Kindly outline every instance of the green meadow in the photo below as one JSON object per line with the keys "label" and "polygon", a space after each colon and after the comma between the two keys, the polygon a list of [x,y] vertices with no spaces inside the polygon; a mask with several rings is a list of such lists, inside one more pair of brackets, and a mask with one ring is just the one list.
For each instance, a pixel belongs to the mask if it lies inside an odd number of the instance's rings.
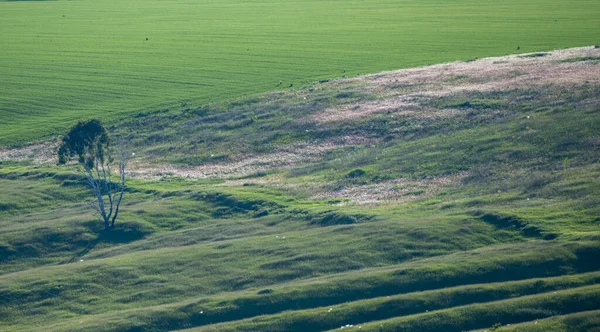
{"label": "green meadow", "polygon": [[[349,0],[316,1],[238,0],[114,0],[0,1],[0,331],[330,331],[600,331],[600,19],[599,1]],[[114,230],[107,231],[87,203],[93,198],[85,178],[75,165],[56,165],[57,140],[79,119],[101,118],[114,139],[118,137],[129,156],[127,188]]]}
{"label": "green meadow", "polygon": [[[146,112],[114,125],[111,133],[126,138],[127,148],[136,152],[124,204],[114,230],[106,233],[85,202],[91,198],[83,177],[73,168],[38,159],[35,154],[3,159],[0,168],[0,327],[4,331],[323,331],[343,328],[356,331],[494,331],[594,331],[598,329],[597,313],[600,308],[600,166],[600,87],[597,81],[580,81],[578,76],[597,72],[600,50],[591,47],[558,61],[550,53],[458,63],[452,66],[504,66],[511,60],[520,71],[463,75],[448,70],[432,85],[411,81],[332,80],[289,91],[267,93],[181,110]],[[351,118],[364,109],[414,94],[419,112],[406,113],[393,109]],[[540,68],[558,73],[539,85],[515,83],[501,89],[507,77],[523,79]],[[489,90],[458,90],[446,95],[426,94],[440,85],[448,87],[471,86],[482,79],[498,88]],[[326,121],[318,117],[332,111],[345,112],[339,121]],[[185,173],[153,173],[156,165],[168,166]],[[329,148],[316,156],[313,150],[324,145]],[[295,163],[276,164],[280,156]],[[430,75],[441,67],[425,69]],[[406,73],[389,74],[399,79]]]}
{"label": "green meadow", "polygon": [[558,0],[506,1],[483,0],[427,1],[354,0],[350,1],[260,1],[222,0],[184,1],[132,0],[122,1],[100,0],[76,1],[0,1],[0,145],[16,145],[61,134],[72,122],[85,117],[97,117],[112,123],[145,111],[161,109],[183,109],[261,92],[299,87],[318,80],[481,57],[598,44],[600,2],[592,0],[562,1]]}

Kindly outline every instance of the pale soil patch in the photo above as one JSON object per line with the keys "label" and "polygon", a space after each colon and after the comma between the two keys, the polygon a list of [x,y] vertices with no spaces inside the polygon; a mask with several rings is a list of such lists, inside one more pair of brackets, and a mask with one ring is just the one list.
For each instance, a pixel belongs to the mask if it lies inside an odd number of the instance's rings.
{"label": "pale soil patch", "polygon": [[466,91],[490,92],[509,89],[538,87],[552,85],[566,87],[580,85],[585,83],[600,84],[600,65],[592,61],[560,62],[569,59],[587,57],[600,57],[600,50],[593,47],[582,47],[548,52],[541,56],[515,55],[481,59],[468,62],[457,62],[410,69],[386,72],[342,80],[336,84],[361,83],[361,89],[377,95],[382,96],[382,100],[358,102],[331,108],[313,116],[308,120],[320,123],[351,120],[368,117],[377,114],[387,114],[391,116],[407,115],[423,118],[436,118],[460,115],[457,110],[438,109],[425,107],[419,101]]}
{"label": "pale soil patch", "polygon": [[310,199],[346,199],[349,203],[358,204],[373,204],[394,202],[399,203],[431,196],[446,187],[456,183],[466,176],[467,172],[454,175],[429,179],[417,180],[398,179],[376,184],[348,187],[338,191],[321,192],[313,195]]}
{"label": "pale soil patch", "polygon": [[[581,83],[586,80],[599,82],[600,78],[598,75],[600,68],[593,63],[585,61],[565,63],[559,63],[564,60],[582,57],[600,57],[600,50],[593,47],[583,47],[547,52],[545,56],[537,57],[530,57],[526,55],[514,55],[480,59],[469,62],[456,62],[412,69],[387,72],[351,79],[366,82],[368,86],[378,89],[395,84],[416,85],[420,86],[420,90],[430,90],[422,87],[436,88],[449,93],[455,89],[465,89],[473,87],[477,90],[495,87],[499,90],[518,84],[530,83],[536,85],[571,83]],[[454,79],[458,77],[467,77],[469,82],[465,84],[455,80],[448,83],[448,79]]]}
{"label": "pale soil patch", "polygon": [[426,119],[439,119],[457,116],[465,112],[459,109],[443,108],[433,108],[419,104],[417,100],[423,100],[422,94],[418,94],[420,98],[415,98],[416,94],[413,96],[396,96],[389,98],[380,100],[361,103],[359,102],[328,109],[309,118],[308,121],[313,121],[319,123],[325,123],[339,121],[350,121],[369,117],[376,114],[387,114],[391,118],[407,116],[411,118]]}
{"label": "pale soil patch", "polygon": [[250,178],[243,179],[227,180],[222,183],[214,185],[220,187],[238,186],[251,185],[256,185],[282,189],[289,189],[301,191],[312,190],[316,188],[307,183],[292,183],[288,178],[287,180],[284,173],[279,173],[275,174],[271,174],[264,177]]}
{"label": "pale soil patch", "polygon": [[304,144],[296,144],[279,148],[277,152],[260,155],[239,156],[236,161],[220,164],[210,164],[192,167],[177,167],[170,165],[162,165],[158,166],[146,164],[142,161],[136,161],[131,163],[129,175],[133,177],[147,179],[158,179],[164,177],[174,176],[193,179],[218,178],[223,178],[245,176],[277,168],[288,168],[300,164],[318,161],[323,158],[325,152],[340,147],[340,144],[328,143],[316,145],[306,143]]}
{"label": "pale soil patch", "polygon": [[416,108],[418,108],[418,104],[411,102],[409,97],[400,97],[392,99],[354,103],[328,109],[312,117],[311,119],[318,122],[328,122],[344,120],[352,120],[369,116],[375,113],[388,112],[399,112],[403,111],[413,113]]}
{"label": "pale soil patch", "polygon": [[29,161],[35,164],[56,164],[58,160],[56,156],[56,152],[58,148],[58,141],[51,141],[49,142],[40,142],[31,144],[21,148],[8,149],[4,148],[0,148],[0,162],[7,161]]}
{"label": "pale soil patch", "polygon": [[[192,179],[223,178],[245,176],[277,168],[288,168],[296,165],[319,161],[324,157],[324,152],[344,146],[372,144],[375,140],[359,136],[342,136],[321,144],[300,143],[280,147],[273,153],[258,155],[236,155],[233,162],[208,164],[194,167],[176,166],[168,164],[152,164],[145,160],[137,158],[130,161],[128,167],[128,177],[144,179],[158,179],[166,177],[179,177]],[[29,161],[35,164],[53,165],[57,163],[56,153],[59,141],[34,143],[21,148],[9,149],[0,149],[0,161]]]}
{"label": "pale soil patch", "polygon": [[214,163],[198,166],[186,167],[166,164],[160,165],[152,165],[142,160],[135,160],[130,163],[129,176],[144,179],[158,179],[173,176],[193,179],[226,178],[246,176],[274,169],[284,169],[321,160],[327,151],[347,146],[374,144],[375,140],[360,136],[341,136],[321,144],[299,143],[278,147],[275,152],[257,155],[243,155],[233,156],[233,160],[225,163]]}

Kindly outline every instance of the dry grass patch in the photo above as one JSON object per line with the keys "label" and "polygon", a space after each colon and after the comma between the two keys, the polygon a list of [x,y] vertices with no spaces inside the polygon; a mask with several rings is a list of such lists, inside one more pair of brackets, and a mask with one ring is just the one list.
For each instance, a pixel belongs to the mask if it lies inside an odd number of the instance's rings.
{"label": "dry grass patch", "polygon": [[465,172],[448,176],[418,180],[396,179],[376,184],[372,184],[347,187],[337,191],[327,191],[314,194],[310,199],[340,199],[347,200],[348,203],[357,204],[401,203],[408,201],[431,196],[443,189],[456,183],[466,176]]}
{"label": "dry grass patch", "polygon": [[174,176],[193,179],[220,178],[225,178],[245,176],[280,168],[289,168],[299,164],[303,164],[318,161],[322,159],[326,151],[340,147],[340,145],[332,143],[316,144],[302,143],[304,144],[297,144],[289,145],[278,148],[276,152],[259,155],[246,155],[235,157],[235,161],[219,164],[209,164],[191,167],[176,167],[168,164],[156,166],[147,164],[143,161],[138,161],[131,164],[129,173],[131,177],[146,179],[157,179]]}
{"label": "dry grass patch", "polygon": [[11,161],[15,161],[19,162],[24,161],[29,161],[35,164],[57,164],[57,158],[56,153],[58,146],[58,140],[52,140],[54,141],[38,142],[19,148],[0,148],[0,162]]}
{"label": "dry grass patch", "polygon": [[375,114],[388,114],[392,117],[405,115],[418,118],[435,118],[461,115],[459,110],[437,109],[424,106],[427,100],[464,92],[481,92],[500,91],[509,89],[539,87],[551,85],[565,87],[575,86],[587,83],[600,84],[600,65],[593,61],[579,61],[565,62],[565,60],[581,58],[594,58],[600,56],[600,50],[591,46],[555,51],[541,55],[535,53],[527,55],[514,55],[482,59],[466,62],[457,62],[404,70],[392,71],[343,80],[335,84],[344,85],[360,84],[361,88],[370,93],[381,96],[382,99],[375,101],[360,101],[345,105],[333,107],[313,116],[310,120],[321,123],[352,120],[369,117]]}

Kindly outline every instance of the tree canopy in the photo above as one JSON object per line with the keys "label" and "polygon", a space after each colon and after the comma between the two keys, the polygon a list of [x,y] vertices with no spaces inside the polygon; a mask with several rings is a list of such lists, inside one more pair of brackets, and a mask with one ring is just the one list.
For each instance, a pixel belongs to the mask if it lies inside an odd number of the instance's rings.
{"label": "tree canopy", "polygon": [[68,133],[62,138],[62,142],[58,151],[58,160],[59,164],[64,164],[71,160],[76,155],[79,163],[85,167],[90,169],[94,167],[97,162],[104,163],[110,144],[108,133],[100,120],[92,119],[91,120],[81,121],[74,125]]}

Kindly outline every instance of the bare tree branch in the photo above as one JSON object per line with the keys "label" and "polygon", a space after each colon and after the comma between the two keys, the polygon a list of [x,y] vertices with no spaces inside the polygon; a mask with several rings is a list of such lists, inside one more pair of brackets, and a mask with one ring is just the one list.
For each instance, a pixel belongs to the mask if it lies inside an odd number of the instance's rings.
{"label": "bare tree branch", "polygon": [[114,215],[111,222],[111,228],[114,228],[114,223],[118,215],[120,205],[124,194],[125,188],[125,170],[127,162],[127,155],[122,145],[123,144],[120,144],[121,148],[121,155],[119,167],[120,178],[121,180],[119,188],[119,196],[116,202],[116,206]]}

